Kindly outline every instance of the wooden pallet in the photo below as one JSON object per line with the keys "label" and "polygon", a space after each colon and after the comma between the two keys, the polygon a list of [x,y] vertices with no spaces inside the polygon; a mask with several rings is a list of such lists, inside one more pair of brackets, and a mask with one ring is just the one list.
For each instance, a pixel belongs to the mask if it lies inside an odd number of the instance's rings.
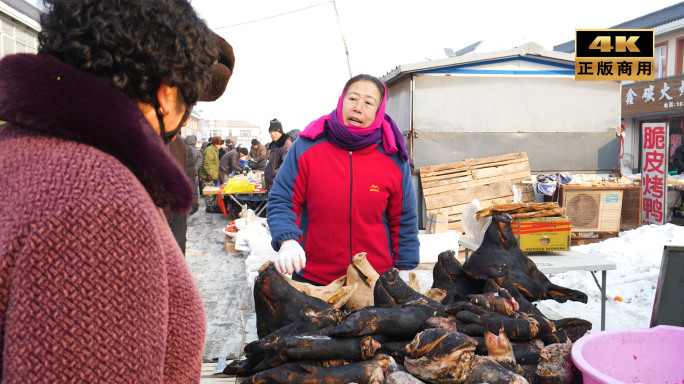
{"label": "wooden pallet", "polygon": [[617,237],[619,233],[615,232],[601,232],[599,233],[595,233],[593,236],[585,237],[583,233],[572,233],[571,240],[571,246],[576,246],[595,243],[600,242],[607,239]]}
{"label": "wooden pallet", "polygon": [[481,208],[486,208],[490,206],[511,203],[513,199],[512,185],[523,191],[523,202],[535,202],[534,193],[531,184],[525,185],[520,181],[530,180],[531,176],[527,155],[523,152],[476,159],[469,159],[459,162],[423,167],[419,169],[421,184],[426,206],[426,215],[433,213],[440,213],[448,215],[449,229],[463,232],[461,217],[463,211],[470,202],[475,199],[479,200]]}
{"label": "wooden pallet", "polygon": [[234,384],[238,381],[236,376],[226,375],[221,373],[217,374],[211,373],[217,368],[217,363],[203,363],[200,384]]}

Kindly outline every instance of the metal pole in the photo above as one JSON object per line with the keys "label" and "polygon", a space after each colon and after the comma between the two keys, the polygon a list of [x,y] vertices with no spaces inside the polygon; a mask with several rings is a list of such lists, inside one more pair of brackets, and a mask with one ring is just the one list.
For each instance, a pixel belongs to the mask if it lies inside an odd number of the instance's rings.
{"label": "metal pole", "polygon": [[334,0],[332,1],[336,15],[336,18],[341,37],[342,37],[343,43],[344,45],[347,62],[349,74],[350,79],[352,77],[352,73],[350,64],[348,48],[347,47],[346,41],[343,34],[339,17],[339,14],[336,5],[335,1]]}
{"label": "metal pole", "polygon": [[603,270],[602,273],[602,290],[601,295],[602,293],[601,308],[601,331],[605,330],[606,322],[606,297],[607,275],[607,270]]}
{"label": "metal pole", "polygon": [[[410,81],[410,103],[409,107],[410,119],[410,128],[409,132],[410,138],[409,136],[410,142],[410,153],[411,161],[415,160],[414,159],[414,150],[413,145],[414,137],[416,136],[415,127],[414,102],[415,104],[415,78],[414,74],[411,74]],[[467,255],[466,258],[467,261]]]}

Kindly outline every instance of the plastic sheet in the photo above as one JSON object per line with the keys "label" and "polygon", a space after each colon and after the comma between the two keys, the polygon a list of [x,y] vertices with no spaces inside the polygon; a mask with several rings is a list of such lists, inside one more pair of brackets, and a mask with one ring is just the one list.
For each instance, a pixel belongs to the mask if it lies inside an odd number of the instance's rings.
{"label": "plastic sheet", "polygon": [[486,230],[489,226],[491,222],[491,217],[484,217],[477,220],[476,213],[481,209],[479,200],[475,199],[462,211],[461,223],[465,232],[465,236],[476,240],[478,247],[482,242]]}

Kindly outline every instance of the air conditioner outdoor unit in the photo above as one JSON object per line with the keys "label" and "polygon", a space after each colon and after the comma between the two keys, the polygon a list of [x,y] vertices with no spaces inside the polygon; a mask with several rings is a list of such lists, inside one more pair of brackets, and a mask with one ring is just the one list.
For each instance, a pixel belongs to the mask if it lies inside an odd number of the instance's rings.
{"label": "air conditioner outdoor unit", "polygon": [[574,232],[618,232],[620,228],[621,215],[623,196],[623,190],[583,190],[573,191],[565,191],[563,205],[567,211],[567,216],[571,224],[571,230]]}

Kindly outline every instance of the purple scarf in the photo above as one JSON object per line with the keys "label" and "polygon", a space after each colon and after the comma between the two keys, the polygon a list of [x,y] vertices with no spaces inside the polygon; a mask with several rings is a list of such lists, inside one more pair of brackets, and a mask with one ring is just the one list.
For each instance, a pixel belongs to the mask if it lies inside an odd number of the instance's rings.
{"label": "purple scarf", "polygon": [[336,110],[313,121],[301,132],[299,136],[316,139],[326,132],[332,144],[341,148],[349,150],[355,150],[367,147],[381,140],[386,153],[391,154],[398,153],[405,160],[409,160],[405,147],[404,139],[398,127],[391,117],[385,113],[386,90],[374,121],[370,126],[365,128],[346,125],[342,122],[342,106],[344,98],[344,91],[340,97]]}

